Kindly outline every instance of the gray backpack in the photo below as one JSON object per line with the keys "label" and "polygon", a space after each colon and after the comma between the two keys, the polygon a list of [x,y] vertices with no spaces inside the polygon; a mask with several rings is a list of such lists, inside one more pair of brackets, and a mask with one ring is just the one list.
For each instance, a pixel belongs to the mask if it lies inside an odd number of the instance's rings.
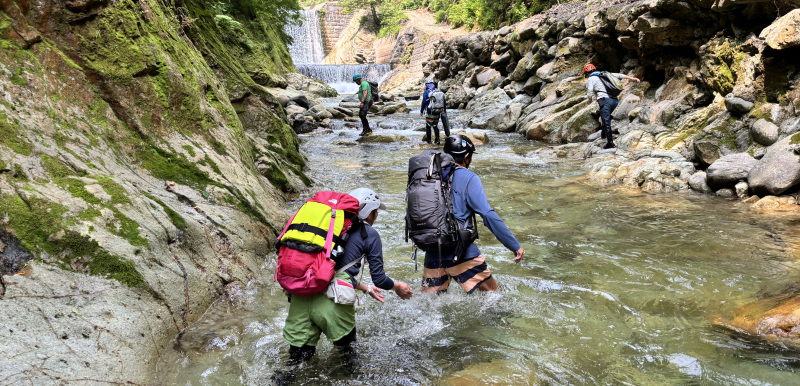
{"label": "gray backpack", "polygon": [[[477,239],[477,231],[474,226],[469,229],[461,229],[459,224],[454,214],[451,192],[451,185],[456,169],[460,168],[449,154],[430,150],[422,154],[411,158],[409,162],[408,179],[406,201],[407,205],[405,237],[407,242],[409,237],[416,247],[424,251],[431,251],[438,250],[441,256],[442,251],[448,252],[455,251],[455,260],[460,260],[469,245]],[[443,170],[448,167],[454,167],[445,181],[443,177]],[[472,219],[472,224],[476,224],[474,213]]]}
{"label": "gray backpack", "polygon": [[430,113],[435,114],[440,114],[444,110],[445,104],[445,94],[437,88],[432,90],[429,94],[429,101],[428,108]]}

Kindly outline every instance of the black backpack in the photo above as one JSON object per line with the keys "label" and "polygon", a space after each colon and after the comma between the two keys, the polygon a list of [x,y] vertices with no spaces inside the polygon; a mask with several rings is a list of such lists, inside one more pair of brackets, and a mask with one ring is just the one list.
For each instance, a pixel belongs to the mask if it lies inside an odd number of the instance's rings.
{"label": "black backpack", "polygon": [[[456,260],[460,260],[469,245],[477,239],[477,232],[474,213],[472,219],[473,228],[469,229],[461,229],[454,213],[451,192],[451,184],[457,165],[449,154],[429,150],[422,154],[411,158],[409,162],[408,179],[406,201],[407,205],[405,234],[407,242],[409,237],[416,247],[424,251],[438,250],[440,253],[454,251]],[[447,180],[443,180],[443,170],[448,167],[454,167]]]}
{"label": "black backpack", "polygon": [[376,102],[380,101],[379,94],[379,84],[375,82],[371,81],[367,81],[370,86],[372,96],[372,100]]}

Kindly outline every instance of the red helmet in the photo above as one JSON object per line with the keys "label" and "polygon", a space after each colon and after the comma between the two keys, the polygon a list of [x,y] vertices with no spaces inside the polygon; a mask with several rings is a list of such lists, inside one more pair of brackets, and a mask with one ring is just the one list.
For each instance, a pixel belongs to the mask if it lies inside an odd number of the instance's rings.
{"label": "red helmet", "polygon": [[589,63],[584,66],[583,71],[584,73],[591,72],[596,70],[596,68],[593,64]]}

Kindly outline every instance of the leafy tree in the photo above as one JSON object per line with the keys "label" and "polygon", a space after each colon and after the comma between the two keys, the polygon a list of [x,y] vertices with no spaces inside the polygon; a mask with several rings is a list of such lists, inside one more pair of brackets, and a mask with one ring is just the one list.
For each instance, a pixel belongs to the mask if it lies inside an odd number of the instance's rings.
{"label": "leafy tree", "polygon": [[385,5],[393,5],[391,0],[339,0],[339,4],[345,13],[351,13],[356,10],[369,8],[371,11],[372,17],[375,22],[377,27],[381,27],[381,19],[378,14],[378,7]]}
{"label": "leafy tree", "polygon": [[291,44],[291,37],[283,32],[285,25],[293,24],[296,25],[301,23],[300,6],[298,0],[222,0],[213,4],[212,7],[216,12],[242,18],[253,21],[259,18],[263,20],[270,25],[276,25],[283,41],[287,44]]}

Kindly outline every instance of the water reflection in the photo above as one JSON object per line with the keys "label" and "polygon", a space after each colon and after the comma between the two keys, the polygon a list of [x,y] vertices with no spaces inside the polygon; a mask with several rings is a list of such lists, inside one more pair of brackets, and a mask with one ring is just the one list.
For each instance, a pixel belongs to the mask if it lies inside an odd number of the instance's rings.
{"label": "water reflection", "polygon": [[[479,150],[472,167],[482,179],[491,203],[525,247],[527,259],[520,265],[483,227],[480,245],[502,289],[499,293],[468,296],[456,287],[444,296],[417,295],[405,303],[390,293],[384,306],[370,300],[357,311],[359,365],[353,374],[342,367],[337,351],[323,338],[315,359],[294,374],[299,384],[584,384],[672,384],[681,383],[762,384],[796,384],[800,358],[795,353],[730,334],[711,325],[712,318],[763,296],[779,293],[800,278],[790,245],[797,245],[791,221],[754,216],[721,199],[687,192],[664,195],[649,195],[619,187],[601,187],[587,181],[578,162],[550,161],[531,153],[536,145],[511,134],[489,133],[492,142]],[[263,282],[250,283],[234,305],[224,299],[217,302],[200,322],[187,331],[177,349],[168,349],[160,359],[158,384],[267,384],[288,358],[281,332],[288,304],[280,289],[270,281],[274,260],[265,263]],[[359,130],[336,130],[333,134],[304,136],[302,148],[308,156],[316,189],[347,191],[363,185],[379,191],[388,208],[375,223],[383,239],[387,272],[419,289],[421,272],[415,272],[410,246],[402,236],[407,159],[425,149],[414,141],[348,147],[331,145],[342,139],[354,140]],[[417,139],[423,121],[409,116],[391,121],[404,129],[387,131]]]}

